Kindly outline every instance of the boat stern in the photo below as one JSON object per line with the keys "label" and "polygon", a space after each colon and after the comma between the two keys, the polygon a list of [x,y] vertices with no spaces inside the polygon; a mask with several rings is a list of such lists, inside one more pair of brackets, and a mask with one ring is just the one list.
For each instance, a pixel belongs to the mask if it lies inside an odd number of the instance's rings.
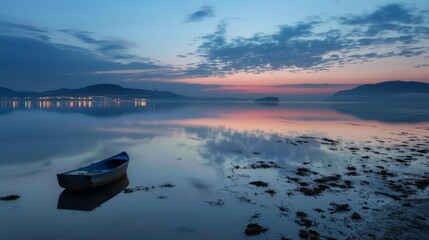
{"label": "boat stern", "polygon": [[59,185],[63,188],[64,188],[77,191],[77,190],[81,190],[92,187],[91,177],[87,175],[63,174],[57,174],[57,177]]}

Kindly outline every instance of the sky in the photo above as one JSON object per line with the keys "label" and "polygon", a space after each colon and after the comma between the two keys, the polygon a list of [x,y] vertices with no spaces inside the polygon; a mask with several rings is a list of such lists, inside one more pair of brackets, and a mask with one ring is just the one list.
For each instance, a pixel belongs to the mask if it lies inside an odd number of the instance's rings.
{"label": "sky", "polygon": [[429,82],[429,0],[392,1],[355,0],[331,1],[310,0],[300,1],[220,0],[214,1],[192,0],[115,1],[111,0],[73,1],[42,0],[36,1],[12,0],[0,0],[0,86],[19,91],[41,91],[62,88],[78,88],[99,83],[112,83],[127,87],[175,91],[181,94],[196,96],[232,96],[239,97],[278,96],[284,98],[314,98],[327,96],[339,90],[352,88],[361,84],[393,80]]}

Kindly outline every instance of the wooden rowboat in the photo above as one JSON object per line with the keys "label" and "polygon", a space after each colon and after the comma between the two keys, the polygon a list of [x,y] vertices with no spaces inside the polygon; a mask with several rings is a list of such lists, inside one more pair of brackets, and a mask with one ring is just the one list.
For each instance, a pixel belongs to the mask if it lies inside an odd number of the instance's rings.
{"label": "wooden rowboat", "polygon": [[114,182],[118,180],[126,174],[127,166],[128,168],[129,156],[125,151],[121,153],[111,157],[89,165],[70,171],[58,174],[57,175],[58,182],[61,187],[72,190],[82,190],[102,186]]}

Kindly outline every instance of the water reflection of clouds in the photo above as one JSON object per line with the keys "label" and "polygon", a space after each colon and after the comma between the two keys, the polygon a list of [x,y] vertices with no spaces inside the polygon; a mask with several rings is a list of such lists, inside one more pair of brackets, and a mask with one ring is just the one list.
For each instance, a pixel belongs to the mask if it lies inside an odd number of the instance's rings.
{"label": "water reflection of clouds", "polygon": [[105,128],[97,128],[94,130],[101,132],[114,133],[118,133],[136,135],[146,135],[151,136],[158,135],[163,133],[165,132],[159,129],[137,128],[131,127],[107,127]]}
{"label": "water reflection of clouds", "polygon": [[[256,161],[273,161],[287,169],[293,166],[299,165],[303,162],[311,162],[315,164],[332,164],[333,155],[323,150],[319,142],[311,139],[303,139],[299,137],[292,137],[278,133],[269,133],[257,130],[245,131],[237,131],[229,128],[221,127],[196,127],[189,126],[184,128],[187,134],[203,139],[200,146],[196,150],[207,163],[209,165],[221,170],[227,162],[231,162],[235,164],[245,164]],[[296,141],[305,141],[307,142],[296,143]]]}
{"label": "water reflection of clouds", "polygon": [[188,180],[191,185],[192,186],[197,189],[201,191],[208,191],[212,189],[214,187],[213,184],[203,179],[199,178],[189,178]]}

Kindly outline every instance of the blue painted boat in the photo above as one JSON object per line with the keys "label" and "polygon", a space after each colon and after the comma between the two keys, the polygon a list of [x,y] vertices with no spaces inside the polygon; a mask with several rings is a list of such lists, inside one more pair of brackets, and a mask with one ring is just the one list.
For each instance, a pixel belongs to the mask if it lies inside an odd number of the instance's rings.
{"label": "blue painted boat", "polygon": [[120,153],[111,157],[89,165],[70,171],[58,174],[57,175],[58,182],[61,187],[75,191],[93,188],[105,185],[114,182],[118,180],[126,174],[127,169],[129,160],[129,155],[125,152]]}

